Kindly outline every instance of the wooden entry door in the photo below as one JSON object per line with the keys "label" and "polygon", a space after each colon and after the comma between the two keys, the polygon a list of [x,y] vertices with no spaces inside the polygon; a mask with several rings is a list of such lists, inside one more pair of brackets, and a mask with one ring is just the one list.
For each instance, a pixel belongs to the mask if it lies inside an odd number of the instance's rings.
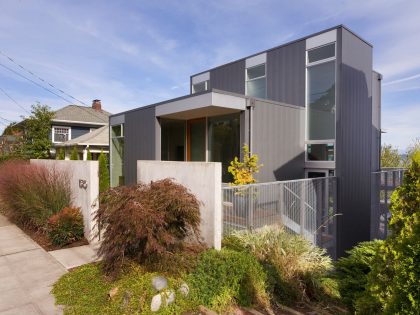
{"label": "wooden entry door", "polygon": [[187,120],[187,161],[206,161],[206,118],[198,118],[200,119]]}

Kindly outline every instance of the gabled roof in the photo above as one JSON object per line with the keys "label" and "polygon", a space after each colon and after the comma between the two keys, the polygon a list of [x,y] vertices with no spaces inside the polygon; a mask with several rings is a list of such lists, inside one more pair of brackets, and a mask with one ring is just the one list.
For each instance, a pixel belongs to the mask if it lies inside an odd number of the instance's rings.
{"label": "gabled roof", "polygon": [[74,105],[69,105],[56,111],[53,119],[52,120],[53,122],[58,121],[62,121],[86,123],[91,123],[95,124],[102,125],[108,124],[108,118],[111,114],[105,110],[97,111],[91,107]]}
{"label": "gabled roof", "polygon": [[109,126],[107,125],[102,127],[101,127],[89,133],[85,134],[81,136],[67,141],[62,143],[58,143],[54,145],[58,147],[62,146],[66,147],[67,146],[75,146],[79,145],[84,146],[88,145],[103,146],[109,146]]}

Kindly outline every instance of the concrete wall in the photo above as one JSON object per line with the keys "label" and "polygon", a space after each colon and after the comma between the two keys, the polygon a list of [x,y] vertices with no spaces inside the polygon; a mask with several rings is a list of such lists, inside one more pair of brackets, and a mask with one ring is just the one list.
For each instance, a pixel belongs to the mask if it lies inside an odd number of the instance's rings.
{"label": "concrete wall", "polygon": [[[84,223],[84,230],[86,239],[90,242],[95,242],[94,236],[96,231],[95,227],[95,223],[93,219],[95,213],[98,208],[97,198],[99,193],[99,179],[98,172],[99,166],[98,161],[74,161],[52,160],[31,160],[31,163],[38,165],[42,165],[50,169],[54,169],[68,173],[70,177],[70,183],[72,195],[72,206],[80,207],[83,215]],[[88,187],[84,188],[79,187],[79,180],[85,180]]]}
{"label": "concrete wall", "polygon": [[222,229],[221,170],[221,163],[207,162],[184,162],[162,161],[137,161],[137,181],[147,183],[166,178],[173,178],[176,182],[181,184],[188,188],[203,204],[200,208],[201,220],[201,236],[208,245],[217,249],[221,249]]}

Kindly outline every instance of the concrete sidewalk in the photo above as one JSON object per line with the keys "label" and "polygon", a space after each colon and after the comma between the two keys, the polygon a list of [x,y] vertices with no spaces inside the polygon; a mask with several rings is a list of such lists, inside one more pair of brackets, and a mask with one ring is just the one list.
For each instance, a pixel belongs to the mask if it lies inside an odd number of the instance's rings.
{"label": "concrete sidewalk", "polygon": [[51,293],[52,286],[62,275],[66,273],[66,269],[53,257],[26,235],[15,225],[10,223],[4,216],[0,215],[0,315],[25,314],[25,315],[40,314],[50,315],[62,313],[61,307],[55,306],[55,300]]}

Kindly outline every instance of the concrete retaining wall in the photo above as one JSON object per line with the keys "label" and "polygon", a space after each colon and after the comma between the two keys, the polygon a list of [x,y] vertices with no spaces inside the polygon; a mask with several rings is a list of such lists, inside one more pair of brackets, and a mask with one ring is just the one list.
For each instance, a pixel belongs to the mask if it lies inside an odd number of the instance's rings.
{"label": "concrete retaining wall", "polygon": [[150,181],[154,181],[166,178],[171,178],[188,188],[203,204],[200,208],[201,220],[201,234],[204,240],[208,245],[217,249],[221,249],[222,227],[221,174],[221,163],[205,162],[184,162],[162,161],[137,161],[137,182],[149,183]]}
{"label": "concrete retaining wall", "polygon": [[50,169],[54,169],[68,173],[70,178],[70,183],[72,195],[72,202],[73,206],[80,207],[83,215],[84,223],[84,230],[86,239],[90,242],[96,242],[95,236],[95,223],[93,219],[95,213],[98,208],[97,198],[99,193],[99,181],[98,170],[99,166],[98,161],[75,161],[53,160],[31,160],[31,163],[38,165],[42,165]]}

